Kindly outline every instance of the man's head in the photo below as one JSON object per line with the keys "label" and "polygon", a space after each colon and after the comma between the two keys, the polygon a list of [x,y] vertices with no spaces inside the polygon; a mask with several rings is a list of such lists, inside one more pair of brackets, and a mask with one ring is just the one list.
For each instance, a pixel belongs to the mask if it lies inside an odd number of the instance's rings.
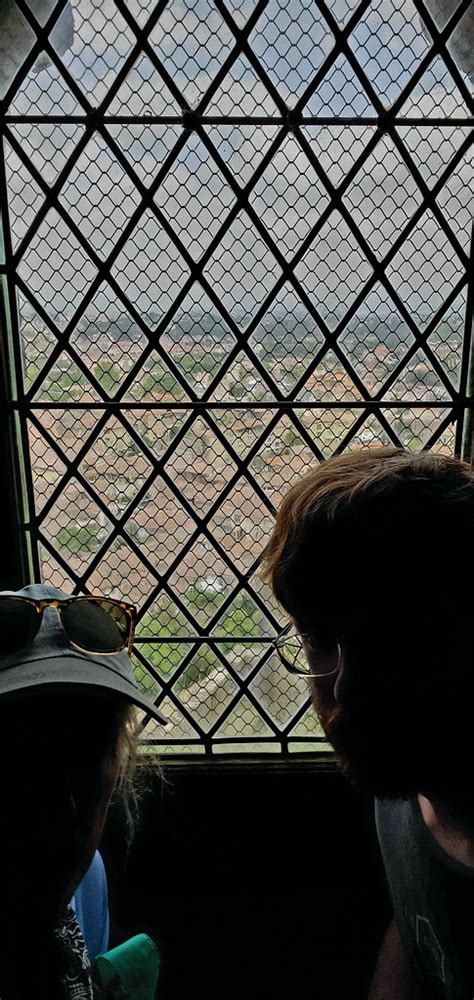
{"label": "man's head", "polygon": [[434,789],[451,792],[458,782],[458,798],[474,760],[470,737],[474,682],[474,662],[470,588],[474,519],[474,475],[472,469],[458,460],[430,453],[413,454],[392,448],[375,448],[334,457],[308,473],[286,495],[279,510],[274,532],[265,554],[264,572],[277,598],[301,632],[309,636],[307,650],[311,665],[312,645],[339,643],[343,654],[340,674],[312,681],[312,693],[317,712],[347,775],[378,794],[396,797]]}

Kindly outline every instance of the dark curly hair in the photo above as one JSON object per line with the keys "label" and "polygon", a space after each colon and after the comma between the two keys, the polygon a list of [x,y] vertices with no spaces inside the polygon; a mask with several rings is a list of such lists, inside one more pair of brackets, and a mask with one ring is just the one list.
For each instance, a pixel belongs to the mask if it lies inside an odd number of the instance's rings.
{"label": "dark curly hair", "polygon": [[264,555],[263,574],[283,607],[305,634],[337,638],[342,643],[349,687],[344,708],[325,715],[331,739],[347,776],[381,796],[404,797],[420,792],[442,802],[474,829],[474,795],[471,778],[474,755],[471,736],[474,693],[474,657],[470,584],[474,534],[474,471],[456,458],[425,452],[416,455],[397,448],[371,448],[330,458],[295,483],[284,498],[277,515],[274,532]]}

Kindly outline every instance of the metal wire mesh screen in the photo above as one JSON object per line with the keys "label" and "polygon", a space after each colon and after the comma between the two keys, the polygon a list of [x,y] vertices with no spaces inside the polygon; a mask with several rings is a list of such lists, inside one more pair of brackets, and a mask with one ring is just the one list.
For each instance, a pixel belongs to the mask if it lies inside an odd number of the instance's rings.
{"label": "metal wire mesh screen", "polygon": [[171,720],[165,734],[147,723],[143,738],[171,752],[324,750],[324,738],[309,707],[305,682],[286,676],[270,645],[283,619],[258,575],[259,556],[271,529],[275,507],[295,476],[337,451],[382,442],[459,454],[466,400],[468,268],[473,176],[472,89],[459,52],[473,27],[471,5],[463,1],[449,22],[449,3],[423,4],[417,0],[160,0],[17,1],[3,5],[1,201],[5,255],[3,270],[16,381],[10,405],[18,413],[22,430],[36,571],[45,581],[75,592],[100,592],[134,601],[140,614],[134,665],[138,681]]}

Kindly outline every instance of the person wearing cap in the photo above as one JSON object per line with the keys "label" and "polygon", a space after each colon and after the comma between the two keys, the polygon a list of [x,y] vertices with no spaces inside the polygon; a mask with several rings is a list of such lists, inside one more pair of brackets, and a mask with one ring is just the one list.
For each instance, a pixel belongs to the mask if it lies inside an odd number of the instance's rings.
{"label": "person wearing cap", "polygon": [[474,995],[474,813],[472,716],[474,696],[474,642],[470,577],[474,532],[474,469],[456,458],[430,452],[412,453],[396,448],[377,447],[332,457],[295,482],[281,503],[264,560],[264,576],[291,622],[275,644],[283,666],[294,675],[306,676],[319,721],[348,780],[374,797],[376,827],[394,913],[374,971],[370,1000],[470,1000]]}
{"label": "person wearing cap", "polygon": [[[99,993],[73,904],[97,863],[96,854],[114,788],[121,790],[128,820],[132,819],[133,793],[131,779],[135,758],[138,720],[136,705],[163,726],[167,721],[137,687],[130,662],[135,620],[133,606],[97,595],[74,597],[36,583],[16,592],[0,591],[0,756],[1,780],[0,839],[0,1000],[90,1000]],[[114,996],[112,988],[99,995]]]}

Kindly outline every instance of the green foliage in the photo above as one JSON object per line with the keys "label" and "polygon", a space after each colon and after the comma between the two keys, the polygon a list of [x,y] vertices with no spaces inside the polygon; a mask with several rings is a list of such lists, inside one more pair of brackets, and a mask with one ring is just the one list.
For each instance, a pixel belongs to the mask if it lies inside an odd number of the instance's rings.
{"label": "green foliage", "polygon": [[222,362],[225,357],[225,353],[221,350],[214,352],[200,352],[196,351],[184,354],[180,357],[175,357],[175,361],[177,365],[184,374],[196,377],[200,374],[205,373],[213,373]]}
{"label": "green foliage", "polygon": [[225,598],[225,594],[217,591],[212,588],[205,590],[199,590],[193,586],[186,591],[186,599],[193,609],[201,609],[208,608],[210,604],[216,609],[222,604]]}
{"label": "green foliage", "polygon": [[219,668],[220,663],[216,656],[208,646],[204,646],[196,653],[190,663],[178,679],[176,686],[177,691],[181,691],[197,681],[201,682],[215,670]]}
{"label": "green foliage", "polygon": [[31,385],[35,381],[40,373],[40,367],[36,363],[32,362],[27,362],[25,372],[27,385]]}
{"label": "green foliage", "polygon": [[119,367],[112,361],[105,357],[100,359],[94,369],[95,376],[107,393],[115,390],[121,380],[123,373]]}
{"label": "green foliage", "polygon": [[91,521],[86,525],[77,525],[73,524],[66,527],[62,527],[58,533],[56,541],[60,549],[65,550],[71,553],[79,553],[94,552],[99,546],[99,537],[100,528],[95,522]]}
{"label": "green foliage", "polygon": [[[246,594],[239,594],[228,610],[224,617],[219,624],[221,629],[228,635],[233,635],[242,637],[249,636],[256,636],[260,634],[260,613],[251,600]],[[236,643],[232,642],[224,642],[222,648],[226,651],[233,649]]]}
{"label": "green foliage", "polygon": [[159,366],[154,366],[152,370],[146,372],[141,378],[134,388],[134,394],[136,398],[141,398],[146,394],[155,394],[160,395],[163,391],[172,395],[177,399],[181,398],[183,394],[182,388],[172,373]]}
{"label": "green foliage", "polygon": [[[178,666],[181,661],[183,656],[183,652],[180,644],[163,642],[158,644],[146,643],[140,645],[140,650],[142,654],[159,668],[160,672],[166,676],[171,675]],[[149,630],[152,634],[155,630],[151,624]]]}
{"label": "green foliage", "polygon": [[302,441],[298,433],[292,428],[290,428],[284,432],[282,439],[286,446],[291,446]]}
{"label": "green foliage", "polygon": [[[225,633],[226,639],[220,643],[221,650],[226,651],[233,649],[237,644],[231,637],[256,636],[260,634],[260,614],[247,594],[239,594],[227,611],[218,630]],[[171,676],[179,666],[185,654],[181,643],[164,642],[140,644],[140,649],[144,656],[159,669],[160,673],[166,677]],[[202,645],[196,652],[189,664],[176,682],[176,689],[180,691],[197,681],[201,681],[221,666],[219,659],[209,646]],[[168,636],[184,636],[187,630],[176,618],[167,616],[164,608],[163,613],[166,618],[166,625],[161,622],[158,611],[145,613],[141,622],[142,629],[149,634],[158,636],[164,630]],[[208,591],[201,592],[192,586],[186,593],[186,597],[195,607],[206,608],[212,613],[224,600],[226,595]]]}

